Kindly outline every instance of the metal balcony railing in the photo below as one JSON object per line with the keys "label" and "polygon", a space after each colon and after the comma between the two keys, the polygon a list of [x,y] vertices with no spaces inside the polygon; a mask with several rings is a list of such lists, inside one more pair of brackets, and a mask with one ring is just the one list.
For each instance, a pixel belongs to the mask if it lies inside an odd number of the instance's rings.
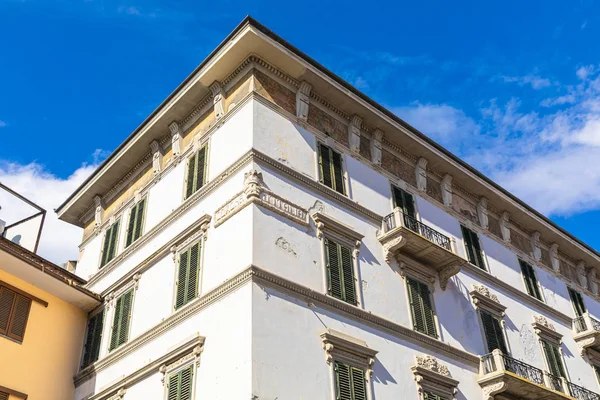
{"label": "metal balcony railing", "polygon": [[583,316],[577,317],[573,319],[573,328],[576,333],[580,333],[591,329],[595,331],[600,332],[600,322],[589,314],[590,313],[585,313]]}
{"label": "metal balcony railing", "polygon": [[493,352],[485,355],[481,357],[481,373],[484,375],[499,371],[507,371],[538,385],[544,386],[550,389],[564,393],[578,400],[600,400],[600,395],[587,389],[567,381],[565,378],[553,375],[540,369],[503,354],[498,349]]}
{"label": "metal balcony railing", "polygon": [[451,241],[449,237],[446,236],[411,216],[402,212],[401,208],[395,208],[392,213],[384,217],[383,222],[383,232],[386,233],[400,226],[402,226],[422,236],[437,245],[449,251],[452,251]]}

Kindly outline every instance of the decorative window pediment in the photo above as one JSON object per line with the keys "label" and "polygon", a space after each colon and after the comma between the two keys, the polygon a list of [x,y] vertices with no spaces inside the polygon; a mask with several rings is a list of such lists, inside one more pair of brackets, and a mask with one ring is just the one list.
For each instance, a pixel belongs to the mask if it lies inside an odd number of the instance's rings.
{"label": "decorative window pediment", "polygon": [[337,331],[328,329],[320,335],[326,355],[326,361],[329,365],[335,360],[347,363],[350,365],[362,368],[367,372],[367,377],[370,377],[372,373],[372,367],[375,361],[375,357],[378,351],[369,348],[365,342],[361,340]]}
{"label": "decorative window pediment", "polygon": [[534,316],[534,321],[532,325],[537,335],[543,340],[547,340],[556,344],[560,344],[562,340],[562,334],[556,331],[556,327],[543,316]]}
{"label": "decorative window pediment", "polygon": [[434,393],[444,398],[455,400],[458,389],[457,389],[459,382],[452,378],[447,366],[439,362],[435,357],[428,355],[416,356],[416,364],[411,369],[418,387],[419,399],[423,399],[426,392]]}
{"label": "decorative window pediment", "polygon": [[361,241],[364,236],[349,226],[335,219],[320,212],[317,212],[312,215],[317,231],[317,236],[320,240],[325,235],[332,237],[332,239],[339,241],[353,248],[356,256],[357,255],[360,247]]}
{"label": "decorative window pediment", "polygon": [[496,294],[492,292],[486,287],[482,285],[473,285],[473,289],[470,293],[471,298],[474,305],[476,309],[481,309],[489,312],[495,316],[501,319],[503,318],[505,314],[506,306],[502,305],[499,300]]}

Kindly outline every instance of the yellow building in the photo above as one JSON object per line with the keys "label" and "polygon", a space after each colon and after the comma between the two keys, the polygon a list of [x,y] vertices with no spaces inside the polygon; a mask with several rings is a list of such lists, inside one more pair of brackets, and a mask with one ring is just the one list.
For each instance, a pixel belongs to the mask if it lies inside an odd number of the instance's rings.
{"label": "yellow building", "polygon": [[39,231],[25,226],[19,234],[6,234],[15,224],[5,227],[0,220],[0,400],[64,400],[73,398],[74,392],[73,377],[80,363],[88,312],[100,304],[99,296],[82,287],[85,281],[64,269],[46,260],[16,242],[35,231],[34,250],[39,238]]}

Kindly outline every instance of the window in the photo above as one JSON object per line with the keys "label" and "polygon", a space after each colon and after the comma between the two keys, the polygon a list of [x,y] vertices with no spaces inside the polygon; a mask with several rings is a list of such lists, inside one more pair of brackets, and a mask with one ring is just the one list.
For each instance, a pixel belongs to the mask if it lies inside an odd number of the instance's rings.
{"label": "window", "polygon": [[0,334],[19,342],[23,341],[32,301],[32,299],[17,289],[0,284]]}
{"label": "window", "polygon": [[105,234],[103,247],[102,251],[100,269],[104,266],[114,258],[116,254],[118,239],[120,220],[118,220],[110,226],[107,230]]}
{"label": "window", "polygon": [[543,300],[538,282],[535,273],[533,266],[519,258],[519,262],[522,274],[528,294],[533,297],[543,302]]}
{"label": "window", "polygon": [[409,277],[406,278],[408,290],[409,300],[414,330],[436,338],[437,338],[437,332],[434,312],[432,307],[431,296],[429,287],[425,284]]}
{"label": "window", "polygon": [[404,223],[406,227],[416,232],[419,231],[417,222],[413,196],[405,191],[396,187],[394,185],[392,189],[393,193],[393,200],[394,208],[398,207],[402,210]]}
{"label": "window", "polygon": [[438,395],[432,392],[427,391],[423,393],[423,400],[447,400],[446,398]]}
{"label": "window", "polygon": [[130,245],[142,235],[143,225],[145,214],[145,205],[147,199],[143,198],[134,205],[131,209],[129,216],[126,238],[126,243],[125,247],[128,247]]}
{"label": "window", "polygon": [[342,158],[341,154],[322,144],[318,144],[319,154],[320,182],[338,192],[345,195],[344,180],[344,175],[342,165]]}
{"label": "window", "polygon": [[355,305],[357,301],[354,277],[354,272],[353,257],[351,249],[345,246],[339,244],[328,238],[325,238],[325,244],[327,268],[328,286],[328,293],[332,296]]}
{"label": "window", "polygon": [[186,180],[185,185],[185,198],[187,198],[197,191],[204,185],[206,177],[206,157],[207,147],[204,146],[188,159]]}
{"label": "window", "polygon": [[82,361],[82,369],[89,365],[98,360],[100,350],[104,321],[104,309],[103,309],[88,320],[86,338],[84,348],[84,353]]}
{"label": "window", "polygon": [[491,353],[494,349],[499,349],[503,354],[508,355],[508,351],[505,340],[502,326],[500,320],[487,311],[480,310],[480,314],[484,332],[487,348],[488,353]]}
{"label": "window", "polygon": [[357,368],[341,362],[335,361],[334,367],[336,387],[336,400],[367,400],[365,378],[365,372],[363,369]]}
{"label": "window", "polygon": [[587,311],[581,293],[569,287],[568,288],[569,296],[574,309],[575,313],[577,317],[582,317]]}
{"label": "window", "polygon": [[185,251],[180,254],[179,261],[178,278],[176,284],[176,290],[175,309],[178,309],[192,300],[197,296],[198,292],[199,274],[201,255],[201,244],[198,242],[190,247]]}
{"label": "window", "polygon": [[550,341],[542,339],[541,341],[544,354],[549,369],[549,373],[555,377],[561,377],[566,378],[566,375],[559,347],[559,345]]}
{"label": "window", "polygon": [[8,398],[9,394],[5,392],[0,391],[0,400],[8,400]]}
{"label": "window", "polygon": [[169,375],[167,391],[167,400],[191,400],[193,395],[192,391],[193,373],[193,364],[183,369],[178,372]]}
{"label": "window", "polygon": [[474,265],[480,268],[486,270],[485,265],[483,253],[480,244],[477,234],[473,231],[461,225],[462,234],[469,262]]}
{"label": "window", "polygon": [[131,316],[133,296],[133,289],[130,289],[117,299],[114,314],[110,344],[110,349],[111,351],[128,341],[130,320]]}

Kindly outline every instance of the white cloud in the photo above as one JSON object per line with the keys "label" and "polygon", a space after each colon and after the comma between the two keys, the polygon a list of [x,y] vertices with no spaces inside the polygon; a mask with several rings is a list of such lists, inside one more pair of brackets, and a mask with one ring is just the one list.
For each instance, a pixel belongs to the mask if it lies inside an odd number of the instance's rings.
{"label": "white cloud", "polygon": [[137,15],[137,16],[141,15],[141,13],[139,9],[133,6],[121,6],[116,10],[120,13],[123,13],[129,15]]}
{"label": "white cloud", "polygon": [[533,89],[537,90],[545,88],[551,86],[552,83],[549,79],[540,77],[536,75],[530,74],[531,75],[519,76],[501,76],[501,78],[504,82],[511,83],[516,83],[521,86],[530,85]]}
{"label": "white cloud", "polygon": [[[81,241],[82,229],[57,219],[54,209],[60,205],[95,169],[96,165],[83,165],[65,179],[54,176],[41,165],[34,162],[26,165],[8,162],[0,161],[0,182],[32,201],[47,211],[43,230],[38,250],[38,254],[57,264],[78,258],[78,245]],[[27,212],[28,206],[22,204],[16,209],[11,207],[16,203],[7,201],[6,196],[1,196],[0,200],[3,207],[0,213],[0,218],[6,220]]]}
{"label": "white cloud", "polygon": [[7,125],[7,123],[1,120],[0,121],[0,128],[8,126]]}
{"label": "white cloud", "polygon": [[578,70],[577,68],[576,74],[579,79],[584,80],[586,79],[596,71],[596,69],[594,65],[589,65],[587,66],[581,66]]}

